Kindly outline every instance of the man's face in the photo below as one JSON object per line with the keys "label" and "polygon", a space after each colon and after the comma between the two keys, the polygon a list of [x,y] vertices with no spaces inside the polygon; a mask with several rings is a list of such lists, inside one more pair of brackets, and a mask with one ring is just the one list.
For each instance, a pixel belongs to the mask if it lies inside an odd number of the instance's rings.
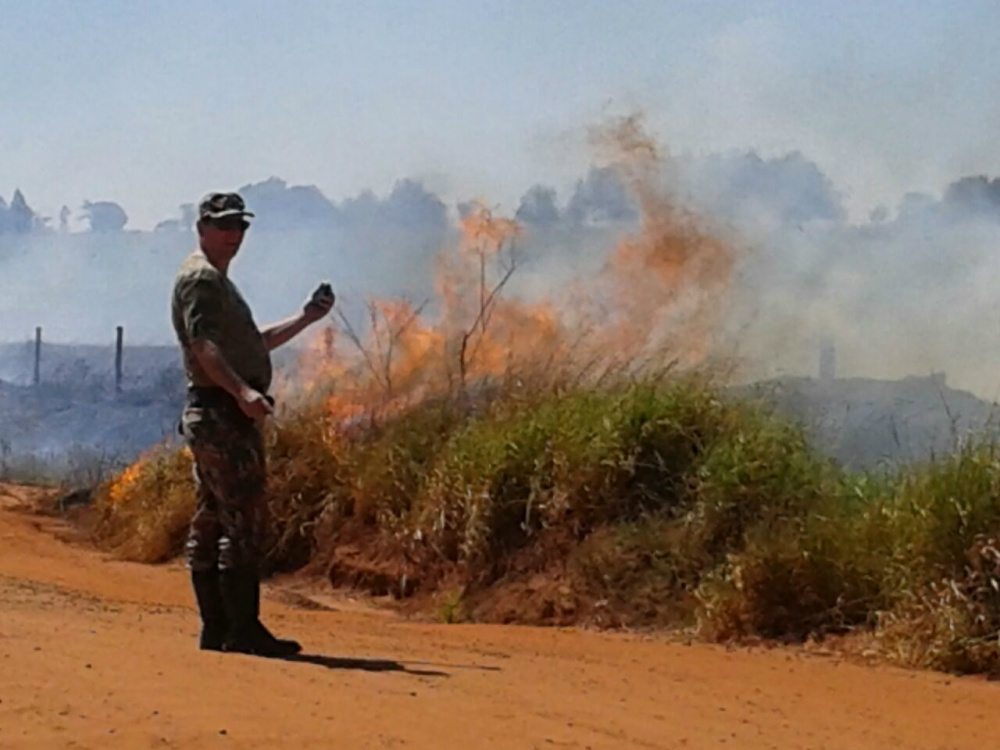
{"label": "man's face", "polygon": [[212,254],[222,260],[230,260],[237,254],[249,225],[243,216],[227,216],[222,218],[202,220],[201,245],[205,251]]}

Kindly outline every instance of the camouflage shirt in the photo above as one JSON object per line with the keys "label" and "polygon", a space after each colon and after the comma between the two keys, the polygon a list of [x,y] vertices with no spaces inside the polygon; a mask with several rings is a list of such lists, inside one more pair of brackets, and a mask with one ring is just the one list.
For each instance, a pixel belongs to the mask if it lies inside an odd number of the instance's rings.
{"label": "camouflage shirt", "polygon": [[265,393],[271,384],[272,372],[270,357],[261,333],[254,320],[250,309],[235,285],[208,261],[200,251],[195,251],[183,262],[175,281],[172,298],[172,322],[181,347],[189,386],[215,386],[214,382],[202,368],[190,349],[191,342],[199,339],[212,341],[220,350],[227,363],[250,387]]}

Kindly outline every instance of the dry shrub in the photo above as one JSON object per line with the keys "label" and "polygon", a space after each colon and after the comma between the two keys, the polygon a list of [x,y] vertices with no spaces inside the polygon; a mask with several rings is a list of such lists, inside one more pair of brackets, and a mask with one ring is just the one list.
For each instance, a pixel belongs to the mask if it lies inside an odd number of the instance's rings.
{"label": "dry shrub", "polygon": [[769,529],[750,542],[744,551],[731,555],[725,564],[708,576],[697,592],[700,605],[698,615],[700,633],[711,640],[727,641],[754,636],[796,641],[869,624],[881,600],[877,572],[845,554],[834,539],[828,544],[815,540],[805,541],[806,530],[800,522],[781,530]]}
{"label": "dry shrub", "polygon": [[586,622],[602,627],[642,627],[685,626],[691,623],[697,604],[692,593],[698,582],[698,571],[677,554],[677,547],[674,542],[679,535],[677,525],[660,518],[646,518],[633,523],[605,526],[598,529],[569,552],[567,565],[572,588],[581,598],[581,615]]}
{"label": "dry shrub", "polygon": [[891,611],[882,614],[875,638],[886,655],[904,665],[937,669],[959,673],[997,673],[1000,665],[1000,551],[994,538],[979,538],[969,553],[969,564],[962,578],[948,578],[904,595]]}
{"label": "dry shrub", "polygon": [[188,451],[155,448],[119,475],[99,486],[94,496],[98,520],[94,533],[97,544],[125,559],[149,563],[163,562],[176,555],[182,546],[195,505],[191,455]]}
{"label": "dry shrub", "polygon": [[344,501],[346,480],[342,452],[336,442],[331,440],[327,424],[315,407],[306,407],[295,413],[285,415],[265,432],[268,462],[267,509],[269,522],[259,531],[265,567],[272,571],[294,570],[308,564],[314,553],[314,532],[323,508]]}

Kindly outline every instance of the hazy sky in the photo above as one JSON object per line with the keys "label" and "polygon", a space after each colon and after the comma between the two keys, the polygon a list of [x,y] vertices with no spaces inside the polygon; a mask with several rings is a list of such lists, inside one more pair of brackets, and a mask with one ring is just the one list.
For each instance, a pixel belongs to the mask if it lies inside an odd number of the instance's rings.
{"label": "hazy sky", "polygon": [[543,181],[564,189],[588,164],[585,130],[607,116],[641,108],[656,133],[676,152],[757,148],[767,156],[799,148],[834,179],[855,219],[881,203],[894,206],[906,190],[940,191],[949,180],[967,173],[1000,174],[1000,4],[995,0],[749,2],[642,0],[395,1],[243,0],[0,0],[0,196],[22,187],[32,206],[53,217],[64,202],[76,211],[84,199],[118,201],[128,210],[131,228],[147,228],[204,192],[280,175],[292,183],[315,183],[335,201],[369,187],[385,193],[400,176],[417,176],[448,199],[482,196],[511,208],[528,185]]}

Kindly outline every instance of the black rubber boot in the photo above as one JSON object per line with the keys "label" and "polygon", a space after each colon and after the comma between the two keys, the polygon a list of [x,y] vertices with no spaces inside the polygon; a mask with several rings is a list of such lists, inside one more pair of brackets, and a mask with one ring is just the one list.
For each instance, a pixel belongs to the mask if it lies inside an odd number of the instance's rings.
{"label": "black rubber boot", "polygon": [[260,579],[259,574],[256,569],[252,569],[247,572],[254,578],[253,614],[258,628],[264,638],[277,644],[276,648],[288,650],[293,654],[301,652],[301,646],[296,640],[277,638],[264,626],[260,619]]}
{"label": "black rubber boot", "polygon": [[259,578],[255,569],[248,567],[226,570],[220,573],[221,592],[229,622],[229,629],[223,645],[225,651],[251,654],[268,657],[286,657],[299,653],[302,647],[296,641],[277,639],[259,622]]}
{"label": "black rubber boot", "polygon": [[212,569],[204,571],[192,571],[192,583],[202,622],[202,629],[199,646],[203,650],[210,650],[221,651],[229,628],[229,623],[220,588],[219,570]]}

